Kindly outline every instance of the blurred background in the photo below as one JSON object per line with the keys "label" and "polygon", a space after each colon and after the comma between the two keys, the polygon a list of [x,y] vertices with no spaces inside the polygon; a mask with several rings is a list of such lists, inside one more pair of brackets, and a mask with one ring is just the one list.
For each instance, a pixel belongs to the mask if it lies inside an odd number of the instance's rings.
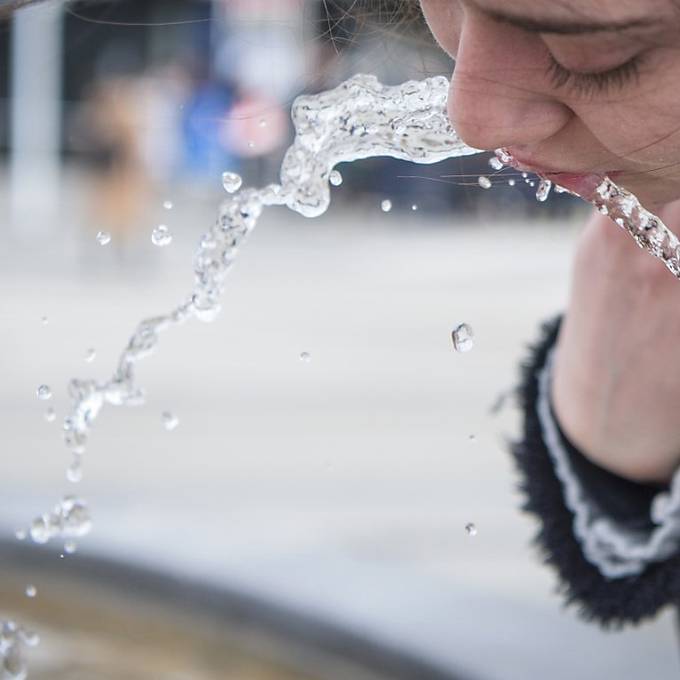
{"label": "blurred background", "polygon": [[[32,678],[235,678],[421,678],[504,680],[677,677],[676,643],[669,614],[637,629],[607,634],[563,608],[554,579],[529,544],[536,525],[522,513],[506,441],[517,432],[518,414],[504,396],[515,386],[519,363],[542,322],[565,307],[570,260],[585,208],[564,195],[537,204],[530,178],[492,170],[483,156],[422,167],[380,158],[345,166],[329,212],[314,222],[280,209],[264,214],[229,279],[221,315],[214,324],[189,323],[162,338],[159,351],[139,367],[148,402],[136,409],[104,409],[90,440],[79,485],[65,480],[68,453],[60,439],[69,378],[111,376],[118,355],[139,319],[171,309],[192,287],[191,252],[223,201],[222,171],[239,172],[247,185],[272,182],[292,134],[288,111],[295,96],[332,87],[356,72],[372,72],[388,83],[451,72],[452,65],[432,44],[418,19],[403,20],[401,2],[370,2],[368,7],[328,0],[90,0],[86,2],[47,2],[17,11],[0,25],[0,347],[0,418],[4,457],[0,487],[0,619],[14,619],[40,632],[42,642],[29,656]],[[95,527],[72,554],[31,546],[14,535],[70,492],[83,497],[91,507]],[[454,353],[450,331],[467,322],[476,333],[473,352]],[[150,242],[157,225],[167,224],[173,243],[161,249]],[[52,400],[36,399],[39,384],[50,385]],[[476,179],[489,174],[494,187],[485,192]]]}

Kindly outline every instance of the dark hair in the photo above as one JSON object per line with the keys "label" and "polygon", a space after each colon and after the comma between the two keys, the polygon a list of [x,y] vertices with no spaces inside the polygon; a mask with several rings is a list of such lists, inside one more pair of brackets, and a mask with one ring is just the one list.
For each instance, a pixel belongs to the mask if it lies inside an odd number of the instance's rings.
{"label": "dark hair", "polygon": [[394,45],[395,39],[418,49],[431,50],[435,44],[421,10],[419,0],[319,0],[318,9],[320,16],[316,38],[332,44],[336,53],[349,46],[368,41],[384,41],[385,45]]}
{"label": "dark hair", "polygon": [[337,28],[338,32],[347,32],[348,25],[352,25],[354,30],[358,30],[368,27],[386,26],[392,31],[396,29],[403,34],[422,36],[426,29],[424,20],[418,0],[322,0],[321,5],[328,22],[330,35]]}

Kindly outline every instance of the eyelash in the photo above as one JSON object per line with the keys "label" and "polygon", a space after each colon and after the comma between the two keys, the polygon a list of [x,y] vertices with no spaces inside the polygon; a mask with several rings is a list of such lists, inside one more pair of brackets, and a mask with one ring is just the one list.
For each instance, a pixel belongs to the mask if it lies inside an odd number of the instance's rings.
{"label": "eyelash", "polygon": [[642,59],[641,55],[637,55],[625,63],[613,69],[606,71],[592,74],[578,73],[571,71],[560,64],[550,53],[547,74],[554,88],[563,88],[568,86],[580,94],[591,95],[606,92],[612,89],[620,89],[632,82],[637,82],[640,75],[640,66]]}

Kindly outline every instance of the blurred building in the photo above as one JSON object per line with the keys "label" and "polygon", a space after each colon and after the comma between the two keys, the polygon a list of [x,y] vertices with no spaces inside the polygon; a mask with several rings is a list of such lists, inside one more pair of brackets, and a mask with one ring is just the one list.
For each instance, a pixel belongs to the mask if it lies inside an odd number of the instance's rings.
{"label": "blurred building", "polygon": [[[216,187],[223,169],[240,171],[248,183],[274,181],[280,161],[292,135],[288,109],[297,94],[334,86],[355,72],[371,72],[388,84],[452,71],[452,63],[433,44],[418,19],[404,20],[399,2],[324,0],[91,0],[51,5],[50,20],[44,9],[24,9],[0,29],[0,158],[11,162],[13,220],[44,204],[44,218],[32,222],[46,224],[53,211],[63,167],[84,167],[102,180],[93,198],[112,208],[111,224],[133,224],[141,218],[141,207],[151,193],[171,184]],[[481,196],[475,178],[490,171],[481,159],[458,159],[423,169],[393,160],[376,159],[347,168],[341,198],[375,200],[375,194],[392,199],[396,209],[410,210],[416,203],[422,211],[477,210]],[[533,197],[529,188],[512,189],[499,188],[506,209],[523,211]],[[561,200],[551,200],[549,210],[560,210]],[[40,199],[36,204],[34,184],[41,186]]]}

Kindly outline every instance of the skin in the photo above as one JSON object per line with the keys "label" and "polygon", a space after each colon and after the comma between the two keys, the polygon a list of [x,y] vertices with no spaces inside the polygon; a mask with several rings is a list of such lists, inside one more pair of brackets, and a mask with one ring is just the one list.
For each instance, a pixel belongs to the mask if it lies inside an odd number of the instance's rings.
{"label": "skin", "polygon": [[[680,92],[677,87],[680,70],[680,3],[668,0],[502,0],[420,0],[434,37],[456,61],[448,112],[455,128],[467,144],[484,150],[507,146],[526,168],[584,174],[611,174],[680,235]],[[668,482],[680,461],[680,373],[677,369],[680,330],[680,282],[607,218],[596,213],[588,222],[577,245],[570,299],[558,341],[551,395],[556,415],[567,436],[593,461],[619,475],[641,482]],[[552,60],[572,75],[561,85],[549,74]],[[630,59],[640,59],[637,71],[622,76]],[[585,25],[606,23],[605,30],[582,32]],[[639,20],[645,24],[620,29],[620,24]],[[619,69],[615,77],[596,75]]]}

